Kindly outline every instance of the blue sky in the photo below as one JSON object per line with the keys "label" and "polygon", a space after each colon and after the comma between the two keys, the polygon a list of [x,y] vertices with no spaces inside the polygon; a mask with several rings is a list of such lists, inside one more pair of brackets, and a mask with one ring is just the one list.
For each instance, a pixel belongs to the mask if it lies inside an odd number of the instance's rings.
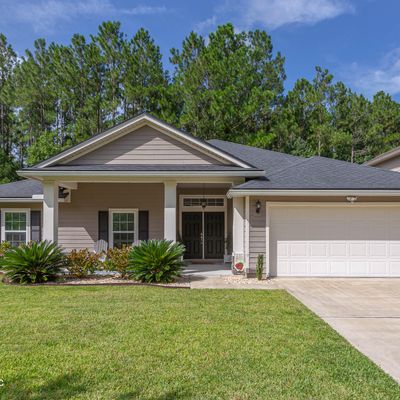
{"label": "blue sky", "polygon": [[25,49],[32,47],[34,38],[43,37],[50,41],[68,43],[72,33],[92,34],[96,32],[98,25],[105,20],[120,20],[125,33],[130,37],[140,26],[148,29],[162,51],[167,68],[170,47],[179,47],[184,37],[193,29],[205,36],[219,24],[231,22],[239,29],[265,29],[272,37],[275,50],[280,52],[286,57],[287,89],[300,77],[312,78],[315,65],[330,69],[336,80],[342,80],[353,89],[370,97],[378,90],[384,90],[400,101],[400,0],[179,0],[9,0],[0,0],[0,31],[6,35],[18,53],[22,55]]}

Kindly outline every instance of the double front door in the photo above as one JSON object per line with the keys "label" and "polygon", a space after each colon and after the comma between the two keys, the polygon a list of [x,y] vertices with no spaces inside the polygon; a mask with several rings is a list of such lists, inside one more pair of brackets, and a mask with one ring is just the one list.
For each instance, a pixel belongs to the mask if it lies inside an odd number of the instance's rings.
{"label": "double front door", "polygon": [[185,258],[190,259],[221,259],[224,255],[224,228],[225,224],[224,217],[224,212],[182,212],[182,241],[186,248]]}

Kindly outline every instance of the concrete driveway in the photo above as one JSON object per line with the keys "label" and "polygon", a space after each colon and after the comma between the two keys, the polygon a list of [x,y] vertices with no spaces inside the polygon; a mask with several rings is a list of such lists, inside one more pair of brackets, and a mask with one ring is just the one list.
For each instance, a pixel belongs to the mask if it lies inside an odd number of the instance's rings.
{"label": "concrete driveway", "polygon": [[339,279],[327,278],[323,279],[295,278],[278,278],[274,280],[277,285],[287,290],[295,297],[324,320],[352,344],[400,383],[400,279],[393,278],[383,279]]}

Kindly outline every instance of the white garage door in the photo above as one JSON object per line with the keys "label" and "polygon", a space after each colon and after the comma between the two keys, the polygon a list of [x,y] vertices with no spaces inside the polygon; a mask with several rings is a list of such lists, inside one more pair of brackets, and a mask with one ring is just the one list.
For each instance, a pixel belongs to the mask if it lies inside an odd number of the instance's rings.
{"label": "white garage door", "polygon": [[367,276],[377,277],[400,276],[400,207],[388,206],[377,207],[373,206],[361,206],[356,204],[349,206],[271,206],[269,211],[270,233],[270,267],[271,275],[288,276]]}

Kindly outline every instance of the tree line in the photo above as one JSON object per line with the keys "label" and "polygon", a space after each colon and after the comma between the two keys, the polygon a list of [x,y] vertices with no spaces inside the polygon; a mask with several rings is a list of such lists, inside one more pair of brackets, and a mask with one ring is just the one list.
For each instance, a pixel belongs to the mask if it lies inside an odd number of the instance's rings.
{"label": "tree line", "polygon": [[317,66],[313,80],[299,79],[288,93],[284,91],[285,73],[283,56],[273,51],[271,37],[263,30],[236,32],[231,24],[221,25],[206,38],[193,32],[184,39],[180,48],[171,49],[169,70],[163,64],[161,51],[147,30],[139,29],[131,39],[122,32],[120,22],[105,22],[100,25],[97,33],[88,39],[76,33],[68,45],[53,43],[47,44],[44,39],[35,40],[33,50],[26,50],[24,56],[19,58],[4,34],[0,34],[0,181],[5,182],[17,179],[16,170],[23,166],[32,165],[117,123],[144,111],[148,112],[203,139],[216,138],[302,156],[318,155],[360,163],[400,143],[400,105],[386,93],[378,92],[371,100],[354,92],[341,82],[334,82],[333,77],[327,70]]}

